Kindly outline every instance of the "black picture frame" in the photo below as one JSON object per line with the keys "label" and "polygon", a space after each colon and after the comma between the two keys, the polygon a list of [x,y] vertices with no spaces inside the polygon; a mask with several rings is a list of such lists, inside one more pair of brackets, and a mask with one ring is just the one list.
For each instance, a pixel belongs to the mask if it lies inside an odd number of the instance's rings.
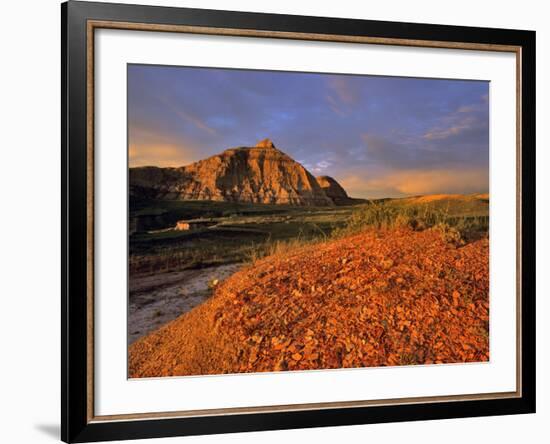
{"label": "black picture frame", "polygon": [[[300,428],[529,413],[535,412],[535,102],[535,31],[528,31],[375,21],[161,7],[70,1],[61,5],[62,102],[62,158],[61,162],[62,218],[62,312],[61,439],[66,442],[83,442]],[[521,192],[520,196],[521,216],[521,285],[521,328],[520,332],[521,395],[511,398],[380,405],[360,407],[260,413],[105,421],[96,421],[89,413],[89,375],[93,370],[88,359],[91,320],[87,298],[89,273],[88,268],[88,172],[87,146],[89,142],[87,96],[87,23],[91,20],[238,29],[339,36],[365,36],[376,38],[518,46],[521,50],[521,123],[519,136],[521,141]]]}

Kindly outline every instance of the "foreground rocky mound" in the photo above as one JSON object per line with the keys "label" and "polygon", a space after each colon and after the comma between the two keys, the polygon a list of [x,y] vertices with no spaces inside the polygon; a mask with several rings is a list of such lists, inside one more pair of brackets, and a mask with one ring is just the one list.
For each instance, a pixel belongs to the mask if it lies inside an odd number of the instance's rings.
{"label": "foreground rocky mound", "polygon": [[392,230],[375,232],[371,231],[334,241],[303,247],[286,254],[268,257],[235,274],[217,288],[211,299],[157,331],[135,342],[129,349],[129,377],[142,377],[376,366],[485,361],[489,359],[488,325],[489,315],[488,240],[484,239],[459,247],[446,242],[437,231]]}
{"label": "foreground rocky mound", "polygon": [[143,167],[130,169],[130,196],[141,198],[191,200],[203,200],[312,206],[333,206],[334,202],[327,196],[314,177],[299,163],[275,147],[271,140],[265,139],[253,147],[243,147],[228,149],[219,154],[186,166],[178,168]]}

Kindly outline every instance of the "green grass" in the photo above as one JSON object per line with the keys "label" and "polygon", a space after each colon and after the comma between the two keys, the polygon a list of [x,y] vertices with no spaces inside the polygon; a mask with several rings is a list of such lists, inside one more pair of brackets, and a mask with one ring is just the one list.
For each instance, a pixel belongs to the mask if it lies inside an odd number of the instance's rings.
{"label": "green grass", "polygon": [[379,229],[384,228],[407,227],[417,230],[432,228],[437,228],[448,233],[454,231],[463,238],[474,237],[482,233],[487,233],[489,226],[488,202],[480,202],[482,199],[444,199],[431,202],[424,202],[413,199],[397,199],[377,201],[357,207],[348,220],[345,226],[333,234],[338,235],[344,235],[360,231],[368,227]]}
{"label": "green grass", "polygon": [[257,215],[257,216],[293,213],[302,211],[304,207],[299,207],[286,205],[253,204],[234,202],[196,201],[160,200],[152,200],[130,199],[129,214],[130,218],[137,217],[149,217],[162,216],[165,220],[157,222],[156,226],[149,229],[159,229],[178,220],[185,219],[210,218],[249,216]]}
{"label": "green grass", "polygon": [[[352,207],[306,207],[199,201],[142,201],[130,203],[130,218],[148,218],[147,224],[141,224],[141,230],[131,235],[129,244],[130,254],[130,273],[146,274],[205,267],[238,262],[247,262],[271,253],[274,248],[282,249],[283,245],[328,238],[335,229],[343,227],[353,211]],[[155,231],[175,226],[177,220],[207,218],[215,220],[216,225],[188,231]]]}
{"label": "green grass", "polygon": [[[303,244],[323,241],[369,228],[385,228],[400,226],[408,226],[414,229],[438,228],[448,239],[475,237],[488,231],[488,201],[469,196],[459,199],[441,199],[426,203],[418,203],[418,199],[385,199],[355,206],[335,207],[305,207],[201,201],[130,201],[130,225],[139,226],[139,230],[130,236],[129,246],[130,256],[130,273],[145,274],[206,267],[239,262],[249,262],[270,254],[284,252]],[[155,231],[173,227],[178,220],[203,218],[213,219],[217,225],[188,231]],[[146,220],[136,225],[136,220]]]}
{"label": "green grass", "polygon": [[433,211],[439,211],[445,213],[450,216],[488,216],[489,199],[478,195],[466,195],[459,198],[441,196],[443,197],[429,202],[423,202],[423,197],[413,197],[409,198],[385,200],[384,203],[390,206],[405,208],[409,208],[414,207],[419,208],[428,208]]}

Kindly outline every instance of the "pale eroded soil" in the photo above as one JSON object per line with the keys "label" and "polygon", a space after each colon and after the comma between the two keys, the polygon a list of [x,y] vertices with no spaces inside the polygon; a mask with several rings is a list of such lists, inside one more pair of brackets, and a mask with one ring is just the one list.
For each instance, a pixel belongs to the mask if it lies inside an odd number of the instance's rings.
{"label": "pale eroded soil", "polygon": [[128,320],[128,345],[132,344],[137,339],[159,328],[168,322],[189,311],[210,297],[212,290],[209,285],[214,280],[222,281],[241,268],[241,264],[229,264],[217,267],[177,272],[163,273],[140,277],[131,277],[129,281],[130,286]]}

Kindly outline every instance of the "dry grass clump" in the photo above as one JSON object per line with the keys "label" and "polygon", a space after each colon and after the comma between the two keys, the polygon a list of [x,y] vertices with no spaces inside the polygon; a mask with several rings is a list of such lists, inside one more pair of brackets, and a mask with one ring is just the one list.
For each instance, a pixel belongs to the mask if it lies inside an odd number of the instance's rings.
{"label": "dry grass clump", "polygon": [[448,208],[440,208],[425,204],[415,204],[411,205],[397,204],[393,202],[374,202],[362,206],[352,213],[345,227],[336,231],[335,235],[345,235],[359,232],[369,227],[378,229],[399,228],[410,228],[417,231],[435,227],[441,229],[445,226],[450,229],[454,229],[462,235],[467,233],[488,231],[488,216],[458,216],[451,213]]}

